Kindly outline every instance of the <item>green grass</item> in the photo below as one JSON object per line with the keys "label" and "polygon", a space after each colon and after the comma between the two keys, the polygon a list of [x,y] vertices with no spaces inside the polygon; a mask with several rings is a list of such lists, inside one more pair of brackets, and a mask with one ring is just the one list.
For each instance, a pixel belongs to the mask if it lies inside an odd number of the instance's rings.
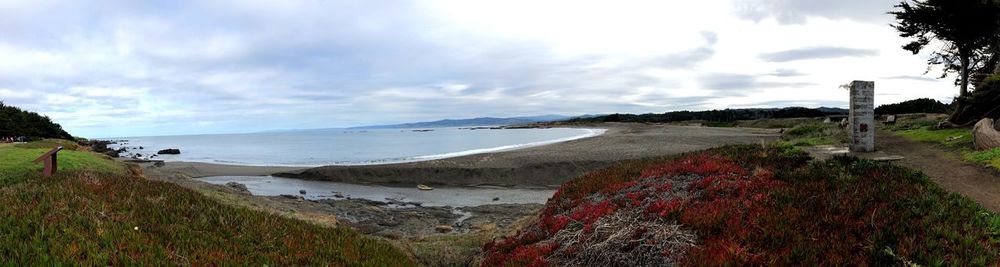
{"label": "green grass", "polygon": [[[38,157],[51,149],[51,142],[41,143],[34,143],[0,146],[0,185],[14,183],[21,181],[29,173],[41,173],[44,164],[32,162]],[[64,150],[58,153],[58,171],[64,171],[87,170],[98,172],[119,174],[126,172],[126,168],[121,164],[108,159],[104,156],[93,152],[64,149]]]}
{"label": "green grass", "polygon": [[147,180],[138,174],[140,170],[115,162],[95,153],[71,150],[60,152],[60,172],[54,177],[42,178],[38,167],[29,161],[46,151],[47,147],[59,141],[18,146],[0,145],[0,168],[4,175],[0,185],[0,265],[216,265],[249,264],[257,265],[408,266],[414,265],[409,256],[387,241],[368,237],[344,227],[328,227],[265,212],[226,204],[195,191],[170,183]]}
{"label": "green grass", "polygon": [[938,144],[950,148],[971,148],[973,141],[971,130],[966,128],[948,129],[934,129],[930,127],[922,127],[918,128],[895,131],[897,134],[911,140]]}
{"label": "green grass", "polygon": [[846,143],[848,138],[846,132],[835,123],[827,123],[811,122],[797,125],[784,132],[780,143],[793,146],[806,146],[833,145]]}
{"label": "green grass", "polygon": [[993,168],[1000,169],[1000,148],[994,148],[994,149],[982,151],[968,151],[963,154],[963,158],[969,161],[971,161],[984,164]]}

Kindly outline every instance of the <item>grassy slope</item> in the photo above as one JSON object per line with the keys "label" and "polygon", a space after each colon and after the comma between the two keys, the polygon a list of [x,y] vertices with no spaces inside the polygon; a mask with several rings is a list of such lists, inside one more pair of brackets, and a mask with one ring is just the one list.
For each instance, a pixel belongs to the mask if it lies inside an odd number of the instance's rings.
{"label": "grassy slope", "polygon": [[[646,215],[635,218],[638,222],[655,221],[670,224],[678,224],[697,233],[696,247],[689,249],[686,256],[676,259],[687,265],[893,265],[911,263],[926,265],[977,265],[996,264],[1000,258],[1000,217],[959,195],[945,192],[923,175],[910,170],[886,164],[846,158],[838,158],[810,164],[802,153],[788,147],[731,146],[665,159],[630,161],[585,175],[566,183],[548,203],[538,222],[515,235],[487,245],[484,265],[491,266],[547,263],[579,256],[584,247],[573,244],[553,243],[553,238],[565,231],[582,231],[585,237],[590,224],[598,224],[609,214],[636,212]],[[695,182],[670,187],[678,175],[695,175]],[[641,239],[641,243],[654,246],[663,240]],[[619,233],[623,236],[643,237],[643,233]],[[656,188],[667,188],[667,193]]]}
{"label": "grassy slope", "polygon": [[272,265],[336,265],[389,266],[412,265],[408,256],[386,242],[366,237],[345,228],[329,228],[265,213],[222,204],[198,193],[173,184],[146,180],[121,165],[92,153],[81,151],[60,152],[61,173],[53,178],[41,178],[37,173],[38,167],[25,163],[43,152],[45,148],[27,148],[51,144],[32,144],[24,147],[0,146],[0,170],[4,183],[0,189],[0,260],[9,263],[68,263],[92,265],[124,265],[197,264],[251,262]]}
{"label": "grassy slope", "polygon": [[126,172],[126,168],[122,165],[114,162],[99,154],[86,151],[70,141],[60,140],[46,140],[24,144],[7,144],[0,146],[0,185],[12,184],[22,181],[28,173],[40,173],[43,168],[42,164],[33,162],[38,156],[57,146],[64,146],[64,150],[58,153],[58,163],[59,171],[88,170],[121,174]]}

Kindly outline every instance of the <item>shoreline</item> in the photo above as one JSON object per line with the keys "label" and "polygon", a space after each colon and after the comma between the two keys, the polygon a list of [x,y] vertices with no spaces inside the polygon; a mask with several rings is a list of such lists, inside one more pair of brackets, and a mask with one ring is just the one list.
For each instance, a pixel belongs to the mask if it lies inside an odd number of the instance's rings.
{"label": "shoreline", "polygon": [[591,170],[601,168],[623,160],[665,156],[728,144],[760,143],[777,139],[778,133],[774,130],[746,128],[723,128],[631,123],[601,123],[575,126],[570,128],[606,129],[603,134],[592,137],[497,152],[491,152],[415,162],[371,165],[339,166],[325,166],[313,168],[270,166],[251,166],[188,162],[166,162],[161,168],[149,163],[140,164],[149,171],[169,175],[182,175],[193,178],[213,176],[268,176],[358,184],[369,184],[396,187],[412,187],[418,184],[425,184],[437,187],[471,187],[490,186],[504,188],[556,188],[564,182]]}

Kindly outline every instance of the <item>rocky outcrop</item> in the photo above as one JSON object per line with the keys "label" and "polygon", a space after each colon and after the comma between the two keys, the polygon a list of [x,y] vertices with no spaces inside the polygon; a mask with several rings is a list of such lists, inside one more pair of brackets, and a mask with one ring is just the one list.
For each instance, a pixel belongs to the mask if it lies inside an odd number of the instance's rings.
{"label": "rocky outcrop", "polygon": [[241,193],[245,194],[250,195],[251,193],[245,184],[234,182],[229,182],[225,184],[225,185],[238,191]]}
{"label": "rocky outcrop", "polygon": [[978,150],[986,150],[1000,147],[1000,131],[997,130],[993,119],[985,118],[977,122],[973,129],[973,133],[975,148]]}
{"label": "rocky outcrop", "polygon": [[179,154],[181,153],[179,149],[169,148],[171,149],[164,149],[157,152],[157,154],[172,154],[174,155]]}

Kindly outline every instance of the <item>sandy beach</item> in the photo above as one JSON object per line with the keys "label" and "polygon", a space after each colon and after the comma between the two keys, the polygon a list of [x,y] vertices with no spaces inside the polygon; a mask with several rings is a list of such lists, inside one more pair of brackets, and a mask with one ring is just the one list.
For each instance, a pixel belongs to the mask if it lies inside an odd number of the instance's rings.
{"label": "sandy beach", "polygon": [[605,123],[575,127],[608,129],[603,135],[594,137],[523,149],[417,162],[379,165],[347,166],[329,166],[313,168],[243,166],[184,162],[168,162],[162,167],[148,166],[148,170],[167,175],[183,174],[189,177],[273,175],[283,177],[337,182],[410,187],[420,184],[454,187],[465,186],[496,186],[530,188],[554,188],[566,181],[587,172],[623,160],[670,155],[728,144],[745,143],[758,143],[775,140],[779,135],[771,130],[736,128],[722,128],[629,123]]}

